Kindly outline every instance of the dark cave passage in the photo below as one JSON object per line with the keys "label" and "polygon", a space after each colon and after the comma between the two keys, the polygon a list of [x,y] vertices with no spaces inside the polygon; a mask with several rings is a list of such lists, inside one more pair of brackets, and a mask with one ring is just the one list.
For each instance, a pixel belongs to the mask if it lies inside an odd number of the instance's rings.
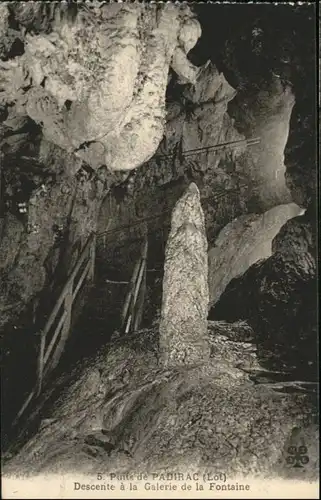
{"label": "dark cave passage", "polygon": [[[255,330],[255,343],[257,347],[257,354],[262,367],[279,373],[280,380],[297,380],[305,382],[310,386],[312,391],[317,391],[318,379],[317,311],[317,285],[314,279],[309,279],[304,282],[297,278],[294,272],[287,274],[290,265],[277,262],[278,257],[274,255],[269,259],[259,261],[247,270],[243,275],[233,279],[209,313],[209,319],[215,321],[224,320],[230,322],[244,320]],[[275,288],[284,286],[283,279],[291,291],[288,298],[284,293],[281,302],[280,295],[275,294]],[[275,267],[279,271],[277,276],[271,270],[268,274],[266,270],[272,261],[276,262]]]}
{"label": "dark cave passage", "polygon": [[[116,331],[122,334],[121,323],[122,311],[135,263],[135,255],[141,239],[136,238],[119,244],[114,242],[112,252],[115,260],[108,260],[108,253],[99,255],[96,260],[95,280],[85,305],[71,335],[60,365],[67,367],[86,358],[96,354],[99,348],[107,344]],[[161,305],[161,290],[164,256],[164,243],[160,232],[149,233],[148,239],[149,249],[147,265],[147,287],[144,304],[144,311],[140,328],[149,327],[160,309]],[[114,257],[117,253],[118,258]]]}

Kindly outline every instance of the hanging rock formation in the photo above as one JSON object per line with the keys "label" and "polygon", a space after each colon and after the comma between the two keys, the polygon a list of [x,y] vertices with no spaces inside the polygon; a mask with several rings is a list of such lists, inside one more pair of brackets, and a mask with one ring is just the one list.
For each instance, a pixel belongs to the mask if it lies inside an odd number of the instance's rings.
{"label": "hanging rock formation", "polygon": [[[239,122],[244,115],[243,131],[230,112],[237,95],[236,91],[211,61],[200,68],[195,85],[187,85],[182,89],[176,87],[177,98],[168,101],[164,138],[159,147],[156,156],[140,167],[135,178],[133,195],[140,205],[148,205],[148,213],[156,203],[155,211],[159,211],[160,205],[166,197],[171,207],[175,202],[166,190],[171,188],[171,183],[184,179],[186,183],[196,182],[200,190],[208,240],[211,244],[226,224],[247,213],[263,213],[277,205],[290,203],[291,199],[284,177],[284,150],[294,98],[289,89],[285,91],[276,80],[259,97],[252,112],[253,103],[240,117]],[[241,141],[231,147],[201,151],[196,154],[188,156],[179,154],[193,149],[210,147],[236,141]],[[246,149],[245,139],[259,137],[262,142]],[[249,114],[254,121],[251,128],[247,122]],[[173,155],[169,158],[165,157],[159,158],[158,155]],[[165,189],[160,193],[158,189],[161,186]]]}
{"label": "hanging rock formation", "polygon": [[187,54],[197,41],[201,33],[200,25],[187,6],[128,4],[102,4],[93,2],[89,8],[85,4],[77,6],[73,16],[69,5],[53,6],[49,15],[47,8],[46,16],[50,18],[50,26],[36,33],[26,28],[26,17],[33,18],[33,24],[41,9],[37,6],[19,6],[12,10],[16,20],[24,31],[25,52],[21,55],[0,65],[0,75],[5,88],[0,93],[0,104],[14,106],[11,111],[21,119],[28,117],[41,126],[45,137],[69,153],[74,153],[95,169],[106,164],[110,170],[130,170],[136,168],[153,155],[162,139],[165,122],[165,97],[169,69],[173,68],[183,83],[194,83],[198,70],[187,60]]}
{"label": "hanging rock formation", "polygon": [[205,234],[204,217],[200,201],[199,191],[195,183],[191,183],[184,195],[176,203],[172,216],[171,232],[167,241],[164,274],[162,310],[160,328],[160,355],[162,363],[167,367],[171,367],[183,365],[194,365],[207,362],[210,352],[207,340],[207,319],[208,297],[207,268],[207,242]]}

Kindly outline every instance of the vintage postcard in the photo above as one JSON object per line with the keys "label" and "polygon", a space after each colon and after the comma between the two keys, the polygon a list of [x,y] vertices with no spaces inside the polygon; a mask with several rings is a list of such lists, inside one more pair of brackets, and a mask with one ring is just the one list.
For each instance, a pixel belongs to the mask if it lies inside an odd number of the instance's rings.
{"label": "vintage postcard", "polygon": [[0,167],[0,282],[2,498],[58,498],[62,499],[151,498],[319,498],[318,334],[317,299],[318,139],[318,7],[315,2],[54,2],[2,2],[0,6]]}

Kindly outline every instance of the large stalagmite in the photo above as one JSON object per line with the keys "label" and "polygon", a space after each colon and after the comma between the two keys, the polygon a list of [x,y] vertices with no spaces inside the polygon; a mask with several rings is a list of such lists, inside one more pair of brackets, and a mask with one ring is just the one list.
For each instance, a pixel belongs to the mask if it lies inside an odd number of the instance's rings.
{"label": "large stalagmite", "polygon": [[186,191],[176,204],[172,214],[171,229],[167,243],[166,250],[163,287],[162,310],[160,328],[160,358],[165,367],[174,367],[182,365],[196,365],[207,361],[210,353],[207,337],[207,311],[209,299],[207,276],[207,241],[205,231],[204,216],[200,201],[199,191],[195,183],[191,183]]}

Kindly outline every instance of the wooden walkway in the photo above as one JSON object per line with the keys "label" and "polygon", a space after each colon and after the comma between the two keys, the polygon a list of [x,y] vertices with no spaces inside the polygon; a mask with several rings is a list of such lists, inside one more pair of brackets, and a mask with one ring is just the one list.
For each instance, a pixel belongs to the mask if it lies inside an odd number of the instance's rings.
{"label": "wooden walkway", "polygon": [[[96,235],[92,234],[88,239],[75,265],[56,302],[44,328],[39,334],[38,358],[37,363],[36,383],[21,407],[12,425],[15,426],[32,401],[39,397],[48,376],[57,365],[63,353],[66,342],[70,334],[73,316],[73,305],[76,298],[87,281],[94,282]],[[121,329],[124,334],[138,329],[142,320],[144,300],[146,285],[146,268],[148,245],[147,235],[141,244],[140,255],[136,263],[130,282],[122,282],[128,289],[122,313]]]}
{"label": "wooden walkway", "polygon": [[44,381],[48,375],[57,365],[63,352],[65,344],[68,338],[72,321],[72,317],[73,303],[86,282],[94,280],[95,253],[96,243],[96,239],[95,234],[91,234],[88,239],[70,275],[57,300],[43,330],[39,334],[40,339],[38,351],[38,355],[36,379],[36,384],[28,396],[18,413],[13,423],[15,425],[27,408],[33,399],[38,397],[41,393]]}

